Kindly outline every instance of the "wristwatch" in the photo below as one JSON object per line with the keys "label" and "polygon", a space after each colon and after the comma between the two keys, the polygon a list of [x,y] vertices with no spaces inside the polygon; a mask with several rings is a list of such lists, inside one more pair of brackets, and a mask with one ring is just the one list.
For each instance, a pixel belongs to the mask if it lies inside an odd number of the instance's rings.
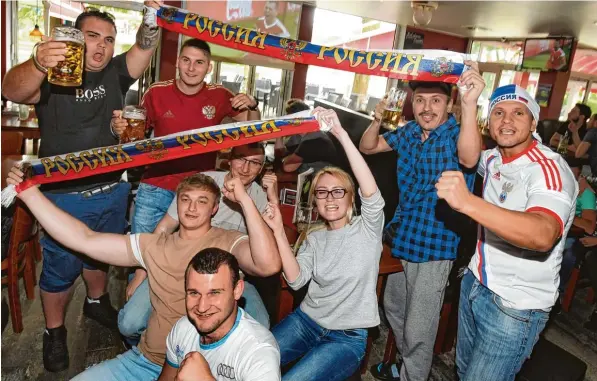
{"label": "wristwatch", "polygon": [[48,68],[45,67],[41,65],[37,58],[37,52],[38,46],[43,42],[39,42],[34,45],[31,57],[36,68],[43,73],[46,74],[48,73]]}
{"label": "wristwatch", "polygon": [[255,101],[256,102],[255,106],[251,107],[248,107],[248,110],[252,111],[256,111],[258,108],[259,102],[258,98],[254,97],[252,97]]}

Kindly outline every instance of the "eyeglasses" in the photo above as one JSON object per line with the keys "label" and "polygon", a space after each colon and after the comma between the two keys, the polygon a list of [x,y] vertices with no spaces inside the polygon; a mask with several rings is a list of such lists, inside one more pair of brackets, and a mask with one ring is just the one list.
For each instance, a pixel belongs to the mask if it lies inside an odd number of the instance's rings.
{"label": "eyeglasses", "polygon": [[234,155],[233,157],[232,155],[232,160],[238,160],[241,166],[244,166],[246,162],[247,163],[251,169],[259,169],[263,166],[263,162],[251,160],[245,158],[241,156]]}
{"label": "eyeglasses", "polygon": [[323,189],[316,189],[314,194],[317,199],[326,199],[331,194],[333,199],[341,199],[346,195],[347,191],[346,189],[342,188],[334,188],[336,189],[328,190],[330,191]]}
{"label": "eyeglasses", "polygon": [[115,20],[115,16],[112,14],[108,12],[101,11],[100,9],[93,7],[87,7],[83,9],[85,13],[99,13],[103,14],[107,16],[113,20]]}

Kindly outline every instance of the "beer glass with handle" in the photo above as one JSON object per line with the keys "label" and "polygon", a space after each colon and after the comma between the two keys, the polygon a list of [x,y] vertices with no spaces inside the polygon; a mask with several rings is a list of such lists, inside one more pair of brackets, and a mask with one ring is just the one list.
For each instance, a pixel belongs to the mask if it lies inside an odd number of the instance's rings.
{"label": "beer glass with handle", "polygon": [[145,137],[146,115],[146,111],[143,107],[137,106],[126,106],[122,112],[121,117],[127,120],[127,126],[124,132],[120,137],[120,143],[122,144],[132,142],[139,140],[143,140]]}
{"label": "beer glass with handle", "polygon": [[84,49],[84,35],[79,29],[61,26],[62,27],[55,27],[52,32],[52,39],[56,41],[65,42],[67,50],[64,61],[58,62],[57,66],[48,69],[48,82],[55,85],[74,87],[81,86],[83,77]]}
{"label": "beer glass with handle", "polygon": [[383,113],[382,120],[382,124],[386,129],[394,130],[398,128],[401,118],[404,104],[406,97],[406,92],[400,89],[391,88],[389,93],[388,93],[386,106]]}

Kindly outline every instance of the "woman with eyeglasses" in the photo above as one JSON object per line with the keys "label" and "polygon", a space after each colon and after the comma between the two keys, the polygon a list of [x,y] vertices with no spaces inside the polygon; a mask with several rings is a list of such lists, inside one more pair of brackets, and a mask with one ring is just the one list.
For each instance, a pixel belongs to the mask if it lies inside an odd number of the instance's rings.
{"label": "woman with eyeglasses", "polygon": [[376,285],[382,248],[383,213],[384,201],[369,168],[347,133],[342,127],[334,111],[317,108],[314,112],[320,122],[331,126],[331,132],[340,142],[345,151],[358,183],[362,207],[360,216],[355,216],[355,199],[357,192],[350,176],[340,168],[326,167],[315,175],[311,191],[317,211],[324,221],[321,227],[310,232],[301,246],[296,259],[285,234],[280,211],[277,205],[268,204],[263,217],[274,233],[281,256],[284,277],[291,288],[297,290],[309,283],[307,295],[299,307],[272,330],[280,348],[282,367],[294,361],[299,360],[283,377],[283,381],[294,380],[343,380],[351,376],[357,369],[365,354],[368,328],[379,325]]}

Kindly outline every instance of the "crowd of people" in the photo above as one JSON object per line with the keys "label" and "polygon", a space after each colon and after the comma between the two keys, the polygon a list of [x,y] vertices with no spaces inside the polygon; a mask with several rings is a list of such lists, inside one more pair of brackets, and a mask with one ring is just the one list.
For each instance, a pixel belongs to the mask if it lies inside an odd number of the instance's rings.
{"label": "crowd of people", "polygon": [[[383,310],[395,336],[401,362],[374,365],[370,372],[380,380],[424,381],[429,377],[443,297],[462,236],[463,221],[471,219],[480,225],[477,246],[461,280],[456,366],[460,380],[514,380],[545,327],[570,268],[570,248],[597,246],[597,237],[566,238],[572,225],[581,227],[588,236],[596,230],[595,191],[563,157],[538,140],[539,104],[522,88],[513,84],[497,88],[491,97],[488,117],[489,133],[498,146],[485,151],[477,122],[477,101],[485,86],[476,62],[465,61],[470,68],[459,78],[460,121],[451,114],[453,87],[441,82],[410,82],[414,120],[395,130],[382,133],[381,124],[386,99],[377,104],[373,120],[356,147],[334,111],[316,107],[312,114],[331,129],[348,159],[350,173],[333,165],[334,158],[325,147],[325,132],[275,142],[283,158],[282,169],[291,173],[306,165],[307,145],[323,144],[310,164],[317,170],[310,192],[321,221],[295,250],[286,233],[280,208],[276,175],[265,171],[265,147],[258,142],[231,149],[228,171],[216,171],[216,154],[206,154],[148,166],[137,190],[130,234],[125,233],[130,184],[121,181],[119,172],[27,189],[18,194],[44,229],[42,275],[39,283],[46,326],[43,336],[44,367],[53,373],[68,368],[69,362],[64,316],[74,282],[81,275],[87,287],[84,315],[122,333],[130,350],[81,372],[74,380],[345,380],[357,371],[365,354],[368,329],[381,324],[376,291],[382,245],[387,243],[393,256],[400,259],[404,271],[390,275],[385,288]],[[86,100],[50,85],[43,70],[65,59],[65,43],[47,40],[37,46],[32,58],[7,72],[2,95],[15,102],[35,104],[42,136],[39,156],[49,156],[116,144],[128,125],[121,114],[127,89],[146,70],[159,38],[155,26],[141,24],[136,42],[126,53],[113,57],[116,29],[113,17],[94,9],[81,14],[75,24],[86,36],[84,89],[105,88],[103,95]],[[259,120],[258,100],[203,81],[211,69],[210,45],[200,40],[189,39],[182,45],[177,60],[178,78],[152,84],[140,102],[147,112],[147,125],[156,137],[222,123],[228,117],[236,121]],[[291,289],[308,288],[302,304],[270,330],[270,318],[258,291],[244,276],[267,277],[281,272]],[[392,151],[396,153],[399,202],[392,220],[384,221],[384,199],[363,156]],[[579,104],[571,113],[568,129],[572,155],[594,161],[596,117]],[[117,312],[106,290],[108,265],[132,268],[124,306]],[[6,182],[17,186],[25,177],[19,166],[13,167]],[[482,194],[472,193],[476,174],[483,179]],[[309,108],[298,100],[289,104],[288,113]],[[567,132],[561,130],[551,141],[557,145]],[[161,2],[146,1],[147,6],[158,8]],[[595,254],[586,259],[595,266]]]}

